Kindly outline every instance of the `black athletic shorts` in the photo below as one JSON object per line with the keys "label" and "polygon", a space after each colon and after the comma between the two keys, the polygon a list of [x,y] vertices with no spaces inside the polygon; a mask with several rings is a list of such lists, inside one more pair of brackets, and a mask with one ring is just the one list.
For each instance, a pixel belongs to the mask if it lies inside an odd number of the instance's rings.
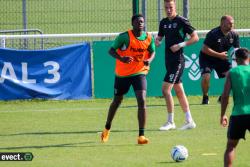
{"label": "black athletic shorts", "polygon": [[167,71],[165,76],[164,79],[165,82],[172,83],[172,84],[181,83],[182,81],[181,82],[181,77],[183,73],[185,66],[185,62],[183,61],[178,61],[174,62],[168,62],[166,65],[166,69]]}
{"label": "black athletic shorts", "polygon": [[231,116],[230,118],[229,125],[228,129],[227,136],[229,139],[238,140],[242,138],[245,139],[245,134],[247,129],[250,133],[250,115],[241,115],[239,116]]}
{"label": "black athletic shorts", "polygon": [[228,72],[231,67],[231,63],[226,60],[222,60],[218,58],[208,58],[204,56],[200,56],[199,59],[200,68],[201,74],[210,73],[214,70],[215,70],[219,78],[224,78],[225,76],[226,75],[222,73]]}
{"label": "black athletic shorts", "polygon": [[114,95],[120,96],[126,94],[128,92],[131,85],[133,86],[134,91],[139,90],[146,90],[147,88],[147,83],[146,76],[144,74],[141,74],[137,75],[129,77],[115,77],[114,90]]}

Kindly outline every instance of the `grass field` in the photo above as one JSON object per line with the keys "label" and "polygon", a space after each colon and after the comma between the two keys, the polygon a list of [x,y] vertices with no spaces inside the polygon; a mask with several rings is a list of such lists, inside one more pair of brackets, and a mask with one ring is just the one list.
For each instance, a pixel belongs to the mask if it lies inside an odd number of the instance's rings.
{"label": "grass field", "polygon": [[[100,142],[99,136],[104,126],[108,107],[111,99],[97,99],[82,101],[45,101],[41,100],[0,102],[0,125],[1,129],[0,138],[0,152],[32,152],[34,156],[33,161],[19,162],[0,162],[0,167],[19,167],[23,166],[42,167],[80,167],[111,167],[166,167],[216,167],[223,166],[222,159],[226,142],[226,129],[219,125],[220,106],[216,101],[217,97],[211,97],[210,104],[205,106],[200,105],[201,96],[187,97],[189,98],[192,114],[197,124],[197,128],[192,130],[184,131],[175,130],[167,132],[162,132],[157,129],[165,122],[165,107],[163,98],[148,98],[148,116],[146,136],[150,138],[150,144],[142,146],[136,145],[137,133],[136,103],[134,98],[129,98],[125,99],[114,120],[111,134],[109,142],[104,144]],[[248,132],[246,136],[247,141],[241,141],[237,150],[237,156],[235,162],[235,166],[240,167],[250,167],[249,160],[249,155],[250,137]],[[189,157],[187,161],[180,163],[175,163],[170,156],[170,151],[173,145],[181,144],[187,147],[189,151]],[[176,111],[175,118],[177,127],[181,126],[184,120],[184,115],[181,111],[180,106],[176,103]]]}

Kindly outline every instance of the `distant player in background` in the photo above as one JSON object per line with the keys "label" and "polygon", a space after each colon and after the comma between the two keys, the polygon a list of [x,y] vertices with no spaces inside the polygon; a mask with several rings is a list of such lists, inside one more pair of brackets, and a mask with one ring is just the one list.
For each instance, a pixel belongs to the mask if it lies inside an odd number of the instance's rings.
{"label": "distant player in background", "polygon": [[[115,40],[109,51],[109,54],[116,59],[115,75],[114,92],[114,97],[112,102],[110,106],[106,122],[105,128],[102,133],[101,138],[102,142],[108,142],[112,121],[118,108],[122,102],[124,94],[128,92],[131,85],[132,85],[134,90],[137,101],[138,107],[138,116],[139,132],[139,136],[137,140],[138,144],[147,144],[150,140],[144,136],[144,132],[146,121],[146,94],[147,86],[146,75],[149,70],[149,66],[155,56],[155,46],[153,37],[150,34],[143,31],[144,27],[144,18],[142,14],[137,14],[132,17],[132,23],[133,29],[126,32],[120,34]],[[126,122],[126,119],[123,120]]]}
{"label": "distant player in background", "polygon": [[[214,69],[218,75],[219,78],[224,78],[226,74],[231,67],[231,63],[228,61],[228,57],[227,53],[231,47],[238,48],[239,48],[239,37],[237,33],[233,31],[234,24],[234,20],[232,16],[226,15],[221,17],[221,19],[220,26],[215,28],[208,32],[208,33],[204,41],[203,47],[202,48],[200,52],[199,60],[200,68],[202,76],[201,85],[203,95],[202,104],[209,104],[209,97],[208,93],[210,85],[210,81],[211,73]],[[220,97],[219,100],[220,102]]]}
{"label": "distant player in background", "polygon": [[[167,71],[163,81],[162,90],[163,95],[165,98],[167,109],[168,114],[166,123],[159,129],[162,130],[170,130],[176,128],[174,121],[174,102],[171,91],[173,87],[174,89],[182,109],[185,113],[186,117],[186,121],[184,125],[180,129],[182,130],[195,128],[196,125],[192,118],[190,110],[188,101],[184,91],[183,85],[181,79],[185,65],[185,61],[183,52],[183,48],[196,42],[200,39],[194,29],[191,25],[189,21],[183,17],[177,15],[176,8],[176,4],[175,0],[164,0],[164,4],[165,10],[167,17],[161,20],[159,27],[159,31],[155,41],[157,47],[160,45],[160,41],[165,37],[165,66]],[[189,34],[190,38],[186,41],[185,41],[186,34]]]}
{"label": "distant player in background", "polygon": [[234,104],[232,112],[230,118],[227,136],[228,139],[226,149],[224,156],[224,167],[232,167],[232,164],[235,157],[235,150],[238,143],[241,138],[245,139],[246,130],[250,131],[250,71],[249,60],[248,55],[249,57],[249,52],[246,48],[241,48],[236,51],[235,55],[236,57],[237,67],[231,69],[227,75],[225,84],[224,89],[221,100],[221,115],[220,122],[222,126],[226,127],[228,124],[228,119],[225,113],[227,108],[231,89],[232,91]]}

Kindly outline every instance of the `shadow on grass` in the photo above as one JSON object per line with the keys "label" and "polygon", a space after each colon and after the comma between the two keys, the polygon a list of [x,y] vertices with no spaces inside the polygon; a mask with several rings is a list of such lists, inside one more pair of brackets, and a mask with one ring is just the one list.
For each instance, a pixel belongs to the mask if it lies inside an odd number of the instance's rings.
{"label": "shadow on grass", "polygon": [[34,146],[36,145],[30,146],[16,146],[4,147],[0,147],[0,150],[11,150],[28,149],[38,149],[55,148],[79,148],[96,147],[119,147],[136,146],[141,146],[137,144],[118,144],[106,143],[102,143],[99,141],[89,141],[87,142],[69,143],[56,144],[44,145]]}
{"label": "shadow on grass", "polygon": [[163,162],[156,162],[159,164],[170,164],[168,165],[172,164],[176,164],[178,162],[172,161],[163,161],[165,162],[161,161]]}
{"label": "shadow on grass", "polygon": [[73,134],[92,134],[100,132],[98,131],[76,131],[74,132],[34,132],[20,133],[12,134],[0,135],[1,136],[12,136],[27,135],[65,135],[70,134],[68,135]]}
{"label": "shadow on grass", "polygon": [[92,144],[96,142],[81,142],[79,143],[71,143],[55,144],[48,145],[32,146],[20,146],[4,147],[0,147],[0,150],[9,150],[24,149],[36,149],[51,148],[72,147],[79,147],[79,144]]}
{"label": "shadow on grass", "polygon": [[[147,105],[147,108],[162,107],[166,107],[166,105],[164,104],[159,104],[157,105]],[[139,106],[135,105],[130,105],[126,106],[122,106],[119,108],[136,108]],[[201,104],[199,103],[189,103],[190,106],[201,106]],[[174,104],[174,106],[180,106],[180,104]]]}
{"label": "shadow on grass", "polygon": [[[135,105],[123,105],[125,106],[120,106],[120,108],[136,108],[139,106]],[[147,105],[147,108],[156,107],[164,107],[167,105],[164,104],[160,105],[162,104],[158,105]]]}
{"label": "shadow on grass", "polygon": [[[0,135],[0,136],[4,137],[5,136],[14,136],[31,135],[63,135],[80,134],[97,134],[102,132],[100,131],[75,131],[71,132],[33,132],[21,133],[11,134],[7,134],[3,135],[5,134]],[[113,130],[110,132],[115,133],[119,133],[134,132],[138,132],[138,130]],[[157,129],[148,129],[145,131],[160,131]]]}

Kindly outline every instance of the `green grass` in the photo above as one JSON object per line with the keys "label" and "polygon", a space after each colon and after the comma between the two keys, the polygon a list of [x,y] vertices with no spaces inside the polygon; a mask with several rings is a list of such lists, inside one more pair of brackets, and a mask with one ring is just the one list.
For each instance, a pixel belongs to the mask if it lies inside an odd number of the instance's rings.
{"label": "green grass", "polygon": [[[150,138],[150,144],[142,146],[136,145],[137,133],[136,103],[134,98],[129,98],[125,99],[113,122],[112,130],[109,142],[104,144],[100,143],[99,135],[104,126],[110,99],[97,99],[82,101],[44,101],[40,100],[24,101],[16,101],[0,102],[0,125],[1,129],[0,138],[0,152],[32,152],[34,156],[33,162],[0,162],[0,166],[16,167],[23,166],[31,166],[42,167],[46,166],[61,167],[75,166],[104,167],[116,166],[123,167],[147,167],[151,166],[188,167],[215,167],[222,166],[222,159],[226,141],[226,129],[219,125],[220,106],[216,102],[216,97],[212,97],[210,101],[210,105],[204,106],[200,104],[201,97],[187,97],[189,98],[192,114],[197,124],[197,128],[192,130],[184,131],[175,130],[167,132],[161,132],[157,129],[164,123],[166,117],[164,101],[162,98],[148,98],[148,115],[146,136]],[[234,165],[238,167],[249,167],[249,133],[246,134],[247,141],[241,141],[237,149],[237,156]],[[170,156],[170,151],[173,145],[181,144],[187,147],[189,151],[189,157],[185,162],[179,163],[175,163]],[[176,124],[179,128],[184,121],[184,115],[181,111],[180,106],[176,104],[176,111],[175,116]],[[205,153],[217,155],[202,155]]]}
{"label": "green grass", "polygon": [[[41,29],[45,34],[54,33],[88,33],[121,32],[125,31],[131,27],[132,2],[127,0],[121,0],[117,1],[111,0],[76,0],[72,1],[66,0],[27,0],[27,28],[32,29]],[[250,5],[249,0],[211,0],[207,1],[193,0],[189,1],[190,7],[189,17],[192,24],[197,30],[208,30],[219,25],[220,18],[222,15],[229,14],[234,16],[235,20],[236,29],[250,28],[250,22],[249,15]],[[23,29],[22,6],[22,0],[0,0],[1,5],[0,12],[1,15],[0,20],[0,30]],[[156,0],[147,0],[147,31],[158,31],[158,4]],[[177,7],[178,13],[182,15],[182,1],[177,1]],[[165,17],[165,12],[162,10],[162,17]],[[142,10],[142,5],[140,5],[140,10]],[[163,4],[162,9],[164,9]]]}

